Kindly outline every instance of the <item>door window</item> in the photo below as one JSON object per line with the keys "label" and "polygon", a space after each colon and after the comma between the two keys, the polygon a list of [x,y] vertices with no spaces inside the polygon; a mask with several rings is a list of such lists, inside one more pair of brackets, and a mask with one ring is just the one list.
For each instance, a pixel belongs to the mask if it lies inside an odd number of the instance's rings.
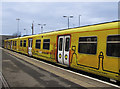
{"label": "door window", "polygon": [[62,46],[63,42],[63,38],[60,38],[59,41],[59,51],[63,51],[62,50],[63,44]]}
{"label": "door window", "polygon": [[65,51],[69,51],[69,44],[70,38],[66,38],[65,49]]}
{"label": "door window", "polygon": [[28,47],[32,47],[32,39],[29,39],[28,42]]}
{"label": "door window", "polygon": [[29,41],[29,48],[30,46],[30,39]]}

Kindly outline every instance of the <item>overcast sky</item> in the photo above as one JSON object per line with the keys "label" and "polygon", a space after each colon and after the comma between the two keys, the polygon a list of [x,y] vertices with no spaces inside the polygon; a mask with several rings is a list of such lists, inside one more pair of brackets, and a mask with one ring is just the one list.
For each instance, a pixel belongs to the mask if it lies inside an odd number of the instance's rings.
{"label": "overcast sky", "polygon": [[3,2],[2,5],[2,34],[7,34],[11,35],[16,32],[17,32],[17,22],[16,18],[20,18],[19,27],[19,29],[22,35],[26,35],[26,31],[23,30],[26,29],[28,34],[31,34],[31,27],[33,20],[34,22],[34,34],[36,34],[40,33],[40,26],[37,24],[46,24],[46,26],[44,28],[44,32],[54,31],[67,28],[67,18],[63,18],[64,15],[71,16],[69,15],[73,15],[74,17],[70,19],[70,27],[78,27],[79,25],[79,21],[78,16],[81,15],[81,26],[94,24],[103,22],[107,22],[111,21],[118,20],[118,2]]}

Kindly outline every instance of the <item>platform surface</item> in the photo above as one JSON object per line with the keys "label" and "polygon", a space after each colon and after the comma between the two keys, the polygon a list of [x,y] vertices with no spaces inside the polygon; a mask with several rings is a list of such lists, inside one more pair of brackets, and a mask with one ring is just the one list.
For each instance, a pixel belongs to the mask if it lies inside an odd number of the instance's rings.
{"label": "platform surface", "polygon": [[24,87],[43,88],[47,88],[51,89],[55,88],[66,89],[84,89],[91,88],[91,89],[95,87],[96,88],[102,89],[103,88],[109,88],[116,89],[116,87],[112,86],[111,85],[100,82],[87,78],[86,77],[75,74],[72,72],[67,71],[61,68],[58,68],[53,65],[45,63],[34,58],[31,58],[27,56],[14,52],[5,49],[1,49],[0,50],[2,50],[2,72],[3,76],[10,87]]}

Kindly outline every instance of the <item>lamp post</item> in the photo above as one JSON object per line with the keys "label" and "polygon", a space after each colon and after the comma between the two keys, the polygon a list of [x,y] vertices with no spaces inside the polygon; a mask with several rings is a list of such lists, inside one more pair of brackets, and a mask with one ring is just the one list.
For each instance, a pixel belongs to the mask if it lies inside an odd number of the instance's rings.
{"label": "lamp post", "polygon": [[74,17],[72,16],[62,16],[68,19],[68,30],[69,28],[69,19]]}
{"label": "lamp post", "polygon": [[15,19],[18,20],[17,29],[17,36],[19,36],[19,23],[20,19],[19,18]]}
{"label": "lamp post", "polygon": [[41,29],[41,33],[43,33],[43,27],[47,25],[45,24],[37,24],[39,25]]}
{"label": "lamp post", "polygon": [[82,15],[79,15],[79,27],[80,25],[80,16]]}
{"label": "lamp post", "polygon": [[26,30],[26,36],[27,34],[27,29],[23,29]]}
{"label": "lamp post", "polygon": [[34,33],[34,22],[33,20],[31,28],[32,30],[32,36]]}

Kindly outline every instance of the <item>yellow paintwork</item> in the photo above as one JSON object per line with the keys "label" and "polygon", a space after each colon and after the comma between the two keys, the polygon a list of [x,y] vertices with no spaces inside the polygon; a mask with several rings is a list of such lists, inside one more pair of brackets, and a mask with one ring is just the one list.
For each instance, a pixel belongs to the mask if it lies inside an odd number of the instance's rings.
{"label": "yellow paintwork", "polygon": [[[39,58],[53,62],[55,62],[56,64],[57,57],[57,36],[62,35],[68,35],[68,33],[71,37],[70,55],[70,67],[80,70],[81,70],[92,73],[106,77],[120,81],[120,72],[119,73],[120,67],[120,58],[116,57],[112,57],[106,56],[106,46],[107,36],[111,35],[115,35],[119,34],[118,31],[119,31],[118,26],[118,22],[116,21],[117,22],[113,22],[101,24],[88,26],[82,27],[74,28],[58,31],[41,34],[29,36],[17,38],[6,40],[5,41],[5,42],[10,40],[15,41],[13,40],[17,40],[17,44],[18,44],[16,49],[18,49],[19,50],[15,50],[13,46],[13,48],[12,50],[19,52],[26,54],[28,54],[28,39],[31,38],[33,39],[32,52],[33,56]],[[88,37],[91,36],[96,36],[97,38],[97,53],[94,55],[78,53],[78,47],[79,37]],[[43,39],[50,39],[50,50],[44,50],[43,47]],[[41,41],[41,47],[40,49],[36,49],[35,47],[35,43],[39,38]],[[20,40],[26,40],[26,47],[20,47]],[[99,56],[101,51],[103,52],[104,58],[105,59],[101,59],[100,57],[100,63],[99,62]],[[61,56],[62,55],[58,55],[60,58]],[[6,49],[6,45],[5,43],[5,47]],[[103,62],[103,66],[102,64]],[[100,66],[98,65],[100,64]],[[99,66],[99,70],[98,68]],[[103,69],[104,67],[104,71]],[[119,74],[117,74],[118,72]],[[9,50],[9,47],[8,48]],[[67,59],[67,56],[66,57]]]}

